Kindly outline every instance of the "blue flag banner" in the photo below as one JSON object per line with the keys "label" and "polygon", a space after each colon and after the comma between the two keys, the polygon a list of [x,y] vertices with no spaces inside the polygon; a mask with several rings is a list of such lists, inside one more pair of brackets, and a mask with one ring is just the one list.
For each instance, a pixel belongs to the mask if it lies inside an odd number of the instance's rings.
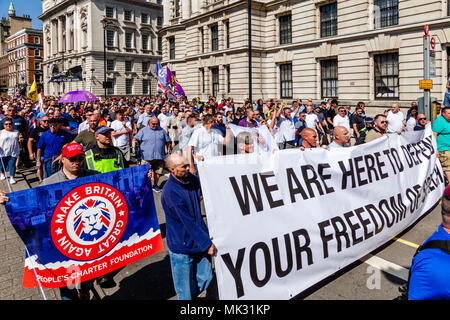
{"label": "blue flag banner", "polygon": [[167,85],[166,80],[166,73],[159,60],[157,60],[155,68],[155,74],[157,75],[158,79],[158,91],[165,93]]}
{"label": "blue flag banner", "polygon": [[72,285],[95,278],[163,250],[162,240],[154,202],[151,181],[147,176],[149,165],[134,167],[67,181],[8,194],[10,200],[5,207],[12,224],[24,243],[28,252],[25,262],[23,282],[23,287],[35,287],[54,288]]}

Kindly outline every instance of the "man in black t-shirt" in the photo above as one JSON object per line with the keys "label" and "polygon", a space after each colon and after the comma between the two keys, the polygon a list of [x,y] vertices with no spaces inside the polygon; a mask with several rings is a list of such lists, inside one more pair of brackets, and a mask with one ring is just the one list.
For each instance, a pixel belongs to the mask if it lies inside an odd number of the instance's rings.
{"label": "man in black t-shirt", "polygon": [[351,115],[350,120],[350,124],[353,129],[354,134],[356,141],[355,145],[358,145],[364,143],[367,131],[367,129],[365,123],[365,118],[363,115],[363,109],[361,106],[357,106],[355,112]]}
{"label": "man in black t-shirt", "polygon": [[[49,129],[48,116],[44,116],[40,119],[39,123],[38,127],[37,127],[31,131],[30,135],[27,142],[27,146],[29,155],[29,160],[34,161],[36,156],[37,146],[39,140],[41,135],[46,131]],[[38,176],[40,183],[43,179],[43,168],[39,167],[37,172]],[[41,162],[43,162],[43,158],[42,156]]]}
{"label": "man in black t-shirt", "polygon": [[332,131],[334,127],[333,124],[333,120],[336,115],[336,111],[338,107],[338,103],[336,99],[332,99],[330,108],[327,111],[327,121],[329,130]]}

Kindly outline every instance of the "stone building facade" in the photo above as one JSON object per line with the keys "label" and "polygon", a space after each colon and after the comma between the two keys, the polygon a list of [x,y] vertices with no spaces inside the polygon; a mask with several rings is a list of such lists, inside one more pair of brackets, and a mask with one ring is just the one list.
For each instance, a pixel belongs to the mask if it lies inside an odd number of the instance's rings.
{"label": "stone building facade", "polygon": [[[88,90],[100,97],[105,94],[105,90],[103,86],[105,68],[107,81],[113,84],[112,88],[105,89],[107,96],[150,94],[156,90],[154,72],[156,61],[161,59],[158,44],[157,32],[162,24],[162,5],[154,1],[137,0],[130,1],[122,0],[43,0],[43,13],[38,17],[43,21],[44,43],[44,95],[55,95],[74,90]],[[53,83],[48,82],[52,75],[76,66],[81,66],[83,70],[83,82]],[[106,64],[103,58],[106,50]]]}
{"label": "stone building facade", "polygon": [[[364,101],[366,105],[384,108],[397,101],[404,107],[424,94],[419,87],[419,80],[423,79],[423,45],[424,25],[429,24],[430,33],[436,40],[435,73],[431,95],[442,102],[449,68],[450,29],[449,0],[337,0],[323,0],[271,1],[251,1],[251,28],[252,100],[273,98],[289,101],[297,98],[306,99],[310,98],[317,102],[325,98],[337,97],[341,103],[354,106],[359,101]],[[160,32],[163,44],[163,65],[167,65],[176,73],[177,79],[188,96],[199,96],[204,99],[211,95],[233,97],[238,102],[249,96],[249,80],[248,1],[230,0],[164,0],[164,25]]]}

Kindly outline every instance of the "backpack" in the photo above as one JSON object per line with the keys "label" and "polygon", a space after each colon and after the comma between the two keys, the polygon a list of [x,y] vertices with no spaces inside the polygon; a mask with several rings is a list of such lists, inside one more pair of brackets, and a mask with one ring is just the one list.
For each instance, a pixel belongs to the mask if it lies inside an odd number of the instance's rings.
{"label": "backpack", "polygon": [[[426,243],[418,248],[415,253],[413,257],[414,260],[414,258],[417,254],[423,250],[428,249],[440,249],[444,252],[448,254],[450,254],[450,240],[431,240]],[[411,268],[409,271],[408,279],[407,283],[402,286],[401,285],[398,289],[401,294],[395,299],[393,300],[408,300],[409,286],[411,275]]]}

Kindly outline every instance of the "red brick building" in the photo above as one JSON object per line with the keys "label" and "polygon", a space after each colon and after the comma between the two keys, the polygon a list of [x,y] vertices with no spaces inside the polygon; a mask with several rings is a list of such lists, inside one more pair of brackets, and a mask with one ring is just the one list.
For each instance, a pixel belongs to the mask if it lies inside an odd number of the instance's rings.
{"label": "red brick building", "polygon": [[9,76],[8,83],[9,90],[10,92],[17,89],[18,85],[22,87],[26,85],[28,90],[34,80],[39,85],[42,81],[43,75],[42,71],[43,53],[43,34],[42,30],[26,28],[17,32],[6,39],[8,60],[9,65],[8,72]]}

